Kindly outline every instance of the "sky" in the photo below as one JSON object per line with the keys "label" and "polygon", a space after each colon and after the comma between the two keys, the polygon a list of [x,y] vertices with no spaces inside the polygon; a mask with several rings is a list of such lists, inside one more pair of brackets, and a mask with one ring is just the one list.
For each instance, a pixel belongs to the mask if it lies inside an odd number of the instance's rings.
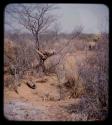
{"label": "sky", "polygon": [[[82,26],[83,28],[83,32],[86,33],[99,33],[104,31],[108,32],[109,26],[109,10],[107,6],[103,4],[56,4],[59,8],[55,10],[54,9],[51,13],[56,15],[60,18],[58,18],[58,23],[60,24],[60,28],[62,32],[70,33],[73,30],[78,26]],[[16,26],[16,28],[20,28],[19,24],[13,21],[14,23],[12,24]],[[6,21],[7,20],[12,20],[7,16],[5,16]],[[9,22],[12,23],[12,21]],[[6,27],[7,29],[9,28],[7,27]]]}

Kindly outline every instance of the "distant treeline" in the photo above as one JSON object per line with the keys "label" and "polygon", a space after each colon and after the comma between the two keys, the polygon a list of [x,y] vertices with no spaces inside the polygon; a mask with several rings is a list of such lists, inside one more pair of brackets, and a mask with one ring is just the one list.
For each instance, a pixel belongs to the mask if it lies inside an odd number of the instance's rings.
{"label": "distant treeline", "polygon": [[[26,39],[33,40],[33,35],[32,37],[31,33],[22,33],[18,32],[20,33],[16,32],[13,33],[8,31],[6,32],[5,33],[5,38],[9,38],[8,39],[18,42],[17,41],[25,39],[26,41]],[[72,34],[70,32],[69,34],[65,33],[61,33],[56,36],[55,32],[51,31],[40,35],[40,39],[43,40],[52,40],[56,38],[61,39],[65,38],[63,39],[69,39],[70,38]],[[96,35],[98,34],[91,34],[81,33],[79,37],[81,39],[92,38]],[[103,33],[107,36],[109,34],[105,33]]]}

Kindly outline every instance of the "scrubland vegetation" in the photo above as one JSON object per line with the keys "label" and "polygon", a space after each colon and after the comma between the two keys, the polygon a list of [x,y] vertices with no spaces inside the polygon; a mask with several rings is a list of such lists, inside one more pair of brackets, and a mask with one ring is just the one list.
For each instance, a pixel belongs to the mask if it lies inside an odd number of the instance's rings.
{"label": "scrubland vegetation", "polygon": [[[78,30],[70,34],[60,33],[55,32],[51,31],[45,34],[38,34],[40,32],[34,32],[33,38],[31,34],[23,33],[19,34],[6,32],[4,42],[4,106],[4,114],[8,119],[15,120],[32,120],[39,121],[37,120],[50,121],[81,121],[104,120],[108,115],[108,70],[109,66],[108,63],[109,61],[108,56],[109,46],[108,34],[104,33],[98,34],[86,34],[82,33],[82,27],[78,27]],[[8,104],[13,104],[12,109],[12,114],[9,113],[10,107]],[[36,109],[42,110],[43,114],[38,112],[34,113],[33,110],[38,110]],[[31,28],[31,26],[27,27],[24,22],[25,27],[31,30],[32,34],[34,29]],[[34,104],[35,109],[26,104],[30,104]],[[24,114],[20,113],[21,108],[25,109],[24,110]],[[19,104],[18,101],[20,102],[24,101],[24,104]],[[35,33],[39,35],[39,39],[35,35]],[[26,15],[28,14],[28,10],[26,10]],[[23,105],[26,107],[21,107]],[[20,108],[18,110],[17,106]]]}

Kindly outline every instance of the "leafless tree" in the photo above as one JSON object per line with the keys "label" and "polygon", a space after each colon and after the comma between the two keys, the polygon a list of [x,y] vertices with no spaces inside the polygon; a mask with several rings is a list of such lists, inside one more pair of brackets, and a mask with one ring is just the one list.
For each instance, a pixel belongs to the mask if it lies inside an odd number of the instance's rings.
{"label": "leafless tree", "polygon": [[[39,40],[40,35],[44,33],[49,29],[51,25],[56,19],[57,18],[53,18],[55,17],[49,13],[52,9],[55,9],[54,5],[50,4],[43,4],[29,5],[21,4],[23,5],[18,5],[18,7],[19,9],[15,9],[16,11],[14,12],[18,15],[19,19],[19,23],[24,26],[27,30],[31,32],[35,40],[35,47],[37,50],[38,55],[39,53],[40,66],[39,64],[40,68],[38,71],[40,71],[40,73],[42,73],[44,69],[43,58],[45,58],[42,52],[41,53],[40,42],[40,38]],[[17,6],[15,7],[17,8]]]}
{"label": "leafless tree", "polygon": [[40,50],[39,35],[44,32],[49,28],[51,24],[54,20],[54,17],[48,14],[51,9],[52,11],[53,7],[53,6],[48,4],[44,5],[41,4],[41,5],[34,6],[34,8],[32,8],[29,6],[22,5],[22,9],[21,11],[22,13],[20,15],[20,23],[27,29],[31,32],[35,39],[36,45],[38,50]]}

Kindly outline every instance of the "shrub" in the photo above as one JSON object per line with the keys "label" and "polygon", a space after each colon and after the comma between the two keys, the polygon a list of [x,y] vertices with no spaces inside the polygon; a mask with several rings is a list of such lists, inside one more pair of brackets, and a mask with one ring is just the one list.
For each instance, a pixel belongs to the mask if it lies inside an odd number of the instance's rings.
{"label": "shrub", "polygon": [[[77,63],[80,63],[80,60],[76,60],[74,54],[70,54],[68,53],[67,55],[66,53],[62,59],[61,55],[59,56],[53,56],[49,58],[45,61],[45,67],[47,70],[51,69],[51,67],[55,68],[51,71],[54,72],[56,74],[59,82],[60,94],[61,97],[64,98],[64,94],[66,96],[66,91],[68,91],[67,93],[69,93],[68,95],[71,97],[78,97],[84,93],[84,86],[82,80],[79,75],[78,70],[79,67],[78,67]],[[67,87],[68,86],[70,87]]]}

